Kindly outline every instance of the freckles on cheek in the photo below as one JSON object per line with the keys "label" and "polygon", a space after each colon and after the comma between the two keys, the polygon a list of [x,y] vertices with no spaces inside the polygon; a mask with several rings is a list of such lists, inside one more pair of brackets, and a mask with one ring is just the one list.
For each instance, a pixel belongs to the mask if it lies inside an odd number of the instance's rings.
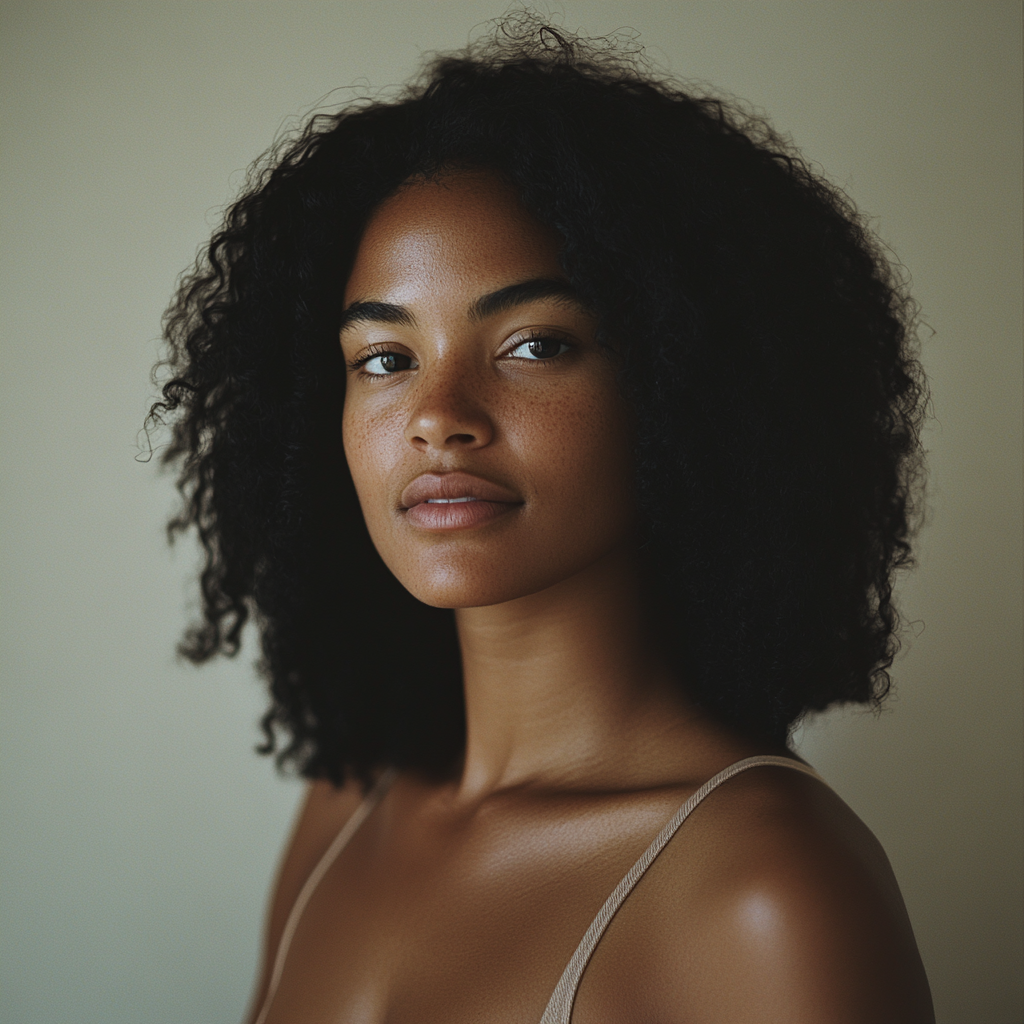
{"label": "freckles on cheek", "polygon": [[342,418],[342,434],[343,450],[350,472],[354,479],[357,478],[363,439],[358,428],[358,424],[354,419],[346,404]]}
{"label": "freckles on cheek", "polygon": [[346,410],[343,420],[343,445],[350,472],[358,487],[371,473],[374,463],[373,450],[374,430],[365,417],[353,414]]}
{"label": "freckles on cheek", "polygon": [[515,446],[526,456],[540,474],[557,478],[567,493],[586,489],[596,481],[588,479],[594,475],[602,476],[617,469],[618,456],[625,440],[620,418],[608,396],[587,391],[574,395],[561,395],[558,399],[536,401],[529,409],[521,409],[514,422]]}
{"label": "freckles on cheek", "polygon": [[372,506],[376,506],[386,497],[392,469],[401,459],[404,448],[404,424],[394,417],[362,409],[346,410],[342,421],[343,445],[349,470],[365,513],[370,515]]}

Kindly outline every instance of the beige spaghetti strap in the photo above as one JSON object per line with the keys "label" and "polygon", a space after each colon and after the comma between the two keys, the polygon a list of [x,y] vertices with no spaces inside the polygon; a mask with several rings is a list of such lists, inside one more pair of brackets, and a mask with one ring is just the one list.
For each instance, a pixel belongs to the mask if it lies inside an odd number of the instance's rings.
{"label": "beige spaghetti strap", "polygon": [[745,759],[735,763],[716,775],[695,792],[679,809],[629,871],[605,902],[577,948],[556,987],[539,1024],[569,1024],[578,987],[587,964],[607,927],[630,893],[653,862],[693,810],[717,787],[734,776],[748,769],[764,765],[776,765],[794,769],[821,779],[815,771],[802,763],[788,758],[772,756],[759,756]]}
{"label": "beige spaghetti strap", "polygon": [[310,874],[302,887],[288,916],[276,953],[266,995],[254,1024],[264,1024],[280,981],[288,951],[304,909],[323,877],[372,811],[385,795],[398,774],[397,769],[391,768],[383,773],[359,806],[348,819]]}

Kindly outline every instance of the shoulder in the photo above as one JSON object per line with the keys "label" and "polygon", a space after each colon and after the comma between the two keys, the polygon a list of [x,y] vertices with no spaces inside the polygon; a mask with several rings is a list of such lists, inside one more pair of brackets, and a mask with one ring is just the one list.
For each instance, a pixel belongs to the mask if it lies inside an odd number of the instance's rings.
{"label": "shoulder", "polygon": [[652,870],[650,891],[642,908],[653,943],[649,982],[656,1019],[699,1019],[712,1024],[716,1021],[856,1022],[866,1024],[929,1022],[933,1019],[927,983],[899,888],[881,845],[849,807],[819,779],[782,767],[759,766],[728,780],[699,805]]}
{"label": "shoulder", "polygon": [[261,1004],[273,960],[289,915],[302,887],[339,832],[361,803],[364,795],[361,785],[353,781],[339,788],[324,780],[309,782],[299,807],[291,833],[284,847],[271,893],[265,926],[260,972],[254,995],[250,1018]]}
{"label": "shoulder", "polygon": [[308,784],[280,862],[272,896],[268,937],[273,940],[275,931],[279,932],[302,886],[344,825],[360,805],[364,797],[363,787],[357,782],[349,781],[344,787],[337,787],[325,780],[316,780]]}

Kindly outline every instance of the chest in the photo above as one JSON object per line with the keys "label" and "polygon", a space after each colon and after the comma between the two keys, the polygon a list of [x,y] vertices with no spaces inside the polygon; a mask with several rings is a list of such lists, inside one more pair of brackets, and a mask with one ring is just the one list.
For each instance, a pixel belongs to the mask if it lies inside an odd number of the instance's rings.
{"label": "chest", "polygon": [[[598,804],[567,817],[556,808],[544,813],[499,813],[440,826],[394,809],[368,822],[323,877],[299,920],[267,1024],[338,1021],[348,1024],[493,1022],[538,1022],[567,963],[603,903],[678,803],[674,794],[624,805]],[[612,1009],[588,999],[595,1021]],[[597,989],[615,992],[623,988],[606,977]],[[614,957],[602,973],[615,974]]]}

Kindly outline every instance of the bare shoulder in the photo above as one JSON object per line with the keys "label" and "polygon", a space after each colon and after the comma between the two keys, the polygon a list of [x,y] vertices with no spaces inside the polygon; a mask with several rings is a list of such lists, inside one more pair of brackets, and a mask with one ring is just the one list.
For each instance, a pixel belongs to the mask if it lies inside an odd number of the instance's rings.
{"label": "bare shoulder", "polygon": [[363,790],[357,782],[350,782],[339,789],[323,779],[308,784],[289,837],[283,851],[272,894],[268,932],[271,948],[275,945],[285,920],[301,888],[338,833],[363,800]]}
{"label": "bare shoulder", "polygon": [[299,868],[299,873],[306,877],[340,830],[362,802],[364,793],[360,784],[352,780],[340,788],[325,780],[316,780],[308,784],[287,844],[282,869],[291,866]]}
{"label": "bare shoulder", "polygon": [[637,910],[645,917],[651,966],[646,982],[655,1019],[717,1021],[856,1024],[929,1024],[934,1021],[928,986],[907,913],[888,859],[874,835],[833,791],[813,777],[782,767],[758,767],[731,779],[711,794],[694,812],[652,870],[649,892],[641,896]]}
{"label": "bare shoulder", "polygon": [[252,1019],[261,1003],[268,982],[271,965],[288,917],[303,885],[343,826],[359,806],[363,798],[362,786],[353,781],[339,788],[324,780],[308,783],[289,836],[283,850],[269,899],[259,974],[248,1019]]}

